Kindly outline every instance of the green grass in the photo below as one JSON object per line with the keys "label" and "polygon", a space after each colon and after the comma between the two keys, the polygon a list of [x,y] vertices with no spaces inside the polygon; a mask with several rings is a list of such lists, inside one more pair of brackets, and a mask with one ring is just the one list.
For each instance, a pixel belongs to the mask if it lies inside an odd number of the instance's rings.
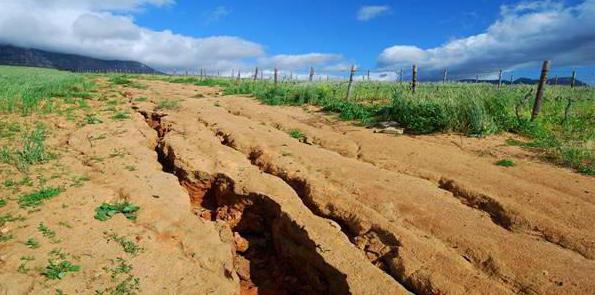
{"label": "green grass", "polygon": [[119,111],[111,117],[113,118],[111,119],[118,120],[123,120],[128,119],[130,118],[130,114],[124,111]]}
{"label": "green grass", "polygon": [[545,159],[559,165],[572,168],[581,173],[588,175],[595,175],[595,158],[593,145],[595,138],[595,89],[586,87],[548,86],[545,91],[541,113],[535,121],[529,120],[536,86],[522,85],[508,86],[500,88],[487,84],[446,83],[448,84],[424,83],[419,85],[415,94],[411,93],[407,83],[359,82],[355,83],[352,100],[346,101],[347,86],[345,82],[325,82],[321,83],[287,82],[281,83],[276,87],[269,81],[258,81],[244,80],[240,81],[208,79],[188,78],[170,78],[170,82],[189,83],[197,85],[222,86],[226,95],[239,94],[252,95],[263,103],[271,105],[302,105],[306,104],[320,106],[323,110],[337,114],[341,119],[358,121],[363,125],[385,120],[397,121],[409,134],[456,133],[478,137],[504,132],[511,132],[525,136],[530,141],[521,146],[537,151]]}
{"label": "green grass", "polygon": [[289,131],[289,135],[293,138],[300,140],[304,138],[305,138],[305,136],[301,131],[296,129],[293,129]]}
{"label": "green grass", "polygon": [[15,166],[21,171],[26,172],[31,165],[47,162],[55,157],[52,154],[48,152],[45,145],[46,131],[44,125],[38,123],[32,131],[24,133],[20,141],[21,143],[21,147],[17,149],[12,149],[6,146],[0,147],[0,162],[11,164]]}
{"label": "green grass", "polygon": [[179,101],[171,99],[163,99],[159,101],[157,105],[158,109],[165,109],[172,110],[176,110],[180,108],[180,104]]}
{"label": "green grass", "polygon": [[133,241],[123,236],[119,236],[115,233],[111,232],[104,232],[104,234],[107,239],[108,243],[113,240],[119,244],[125,252],[130,254],[134,256],[138,255],[139,253],[143,251],[143,248],[139,246]]}
{"label": "green grass", "polygon": [[24,243],[28,248],[32,249],[36,249],[40,247],[40,243],[34,238],[30,238]]}
{"label": "green grass", "polygon": [[7,205],[7,201],[5,199],[1,198],[0,199],[0,208],[5,206]]}
{"label": "green grass", "polygon": [[55,231],[52,230],[42,223],[41,222],[38,226],[38,231],[45,237],[51,239],[55,238],[56,234]]}
{"label": "green grass", "polygon": [[507,167],[511,167],[516,166],[515,162],[511,160],[507,159],[504,159],[497,161],[495,164],[499,166]]}
{"label": "green grass", "polygon": [[59,188],[51,187],[47,187],[49,188],[44,188],[36,192],[28,194],[23,195],[19,197],[18,202],[21,208],[36,207],[42,205],[45,200],[55,197],[60,194],[62,190]]}
{"label": "green grass", "polygon": [[0,66],[0,113],[19,113],[23,115],[27,115],[39,111],[50,112],[55,110],[58,103],[62,101],[56,98],[64,99],[75,98],[86,98],[90,96],[88,92],[94,88],[93,83],[86,79],[83,75],[48,69],[18,67],[6,66]]}
{"label": "green grass", "polygon": [[109,203],[104,203],[95,209],[95,219],[102,221],[110,220],[115,214],[122,213],[127,219],[132,220],[136,220],[137,216],[137,212],[140,208],[140,207],[126,201],[125,202]]}

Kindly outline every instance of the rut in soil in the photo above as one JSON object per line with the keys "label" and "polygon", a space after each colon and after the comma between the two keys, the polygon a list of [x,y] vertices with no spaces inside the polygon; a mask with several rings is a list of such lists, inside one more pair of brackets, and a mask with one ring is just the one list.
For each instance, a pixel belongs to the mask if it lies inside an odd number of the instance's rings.
{"label": "rut in soil", "polygon": [[242,293],[247,293],[255,287],[262,294],[349,294],[349,289],[345,275],[326,263],[322,257],[316,252],[317,244],[308,238],[308,233],[289,219],[275,202],[267,196],[255,193],[241,194],[234,192],[234,180],[222,174],[212,175],[198,171],[187,171],[175,164],[175,152],[164,141],[170,128],[162,123],[163,114],[140,112],[145,118],[148,125],[157,131],[159,139],[155,148],[164,171],[176,176],[181,184],[188,192],[194,213],[204,220],[226,222],[232,233],[232,246],[235,252],[234,266],[240,281]]}

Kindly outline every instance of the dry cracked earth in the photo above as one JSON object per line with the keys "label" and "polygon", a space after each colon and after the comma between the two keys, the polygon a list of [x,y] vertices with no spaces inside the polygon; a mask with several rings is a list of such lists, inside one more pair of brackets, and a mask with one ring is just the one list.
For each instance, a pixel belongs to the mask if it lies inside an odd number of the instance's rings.
{"label": "dry cracked earth", "polygon": [[[123,253],[104,237],[107,231],[131,237],[143,248],[140,254],[128,257],[140,294],[589,294],[595,290],[595,180],[539,161],[535,154],[503,144],[508,134],[484,139],[466,138],[455,135],[401,136],[382,134],[337,119],[314,108],[266,106],[249,97],[222,96],[220,89],[139,79],[148,89],[117,87],[118,96],[131,118],[77,127],[59,118],[48,119],[57,127],[52,136],[52,143],[60,152],[63,165],[89,178],[83,185],[67,189],[59,196],[46,202],[40,212],[31,213],[26,220],[8,222],[3,230],[12,231],[15,238],[0,245],[0,294],[49,293],[88,294],[115,281],[103,270]],[[18,273],[19,257],[31,250],[22,242],[35,234],[38,223],[45,222],[62,239],[59,246],[74,257],[82,269],[59,281],[47,280],[37,272]],[[93,218],[95,208],[103,202],[127,200],[140,206],[136,222],[119,215],[104,223]],[[519,162],[512,168],[495,166],[494,162],[503,155]],[[287,134],[296,128],[305,135],[299,140]],[[57,245],[41,244],[46,253]],[[58,222],[70,221],[71,227],[59,227]],[[46,264],[42,255],[31,263]],[[100,91],[111,91],[104,80]],[[166,98],[176,104],[159,103]]]}

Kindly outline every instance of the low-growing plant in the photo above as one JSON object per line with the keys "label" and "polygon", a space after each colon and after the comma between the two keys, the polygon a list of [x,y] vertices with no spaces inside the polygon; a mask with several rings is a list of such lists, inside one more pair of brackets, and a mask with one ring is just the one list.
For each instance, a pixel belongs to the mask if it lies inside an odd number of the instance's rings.
{"label": "low-growing plant", "polygon": [[172,110],[176,110],[180,108],[180,104],[179,101],[171,99],[163,99],[159,101],[157,105],[158,109],[165,109]]}
{"label": "low-growing plant", "polygon": [[36,192],[20,196],[18,202],[21,208],[36,207],[42,204],[45,200],[50,199],[60,194],[62,190],[59,188],[52,187],[48,187],[40,190]]}
{"label": "low-growing plant", "polygon": [[117,120],[123,120],[128,119],[130,118],[130,114],[124,111],[120,111],[118,112],[112,116],[112,119]]}
{"label": "low-growing plant", "polygon": [[513,160],[507,159],[504,159],[497,161],[495,164],[499,166],[508,167],[512,167],[516,165]]}
{"label": "low-growing plant", "polygon": [[38,231],[45,237],[51,239],[55,238],[56,234],[55,231],[52,230],[42,223],[41,222],[38,226]]}
{"label": "low-growing plant", "polygon": [[143,248],[139,246],[133,241],[123,236],[118,236],[116,233],[112,232],[104,232],[104,234],[107,239],[108,244],[111,240],[112,240],[116,242],[123,248],[124,252],[131,254],[135,256],[139,254],[143,249]]}
{"label": "low-growing plant", "polygon": [[40,247],[40,243],[34,238],[30,238],[24,243],[28,248],[32,249],[36,249]]}
{"label": "low-growing plant", "polygon": [[137,294],[140,290],[140,279],[132,275],[133,266],[129,264],[122,258],[118,257],[115,261],[113,259],[111,262],[113,266],[112,267],[106,266],[103,269],[110,275],[113,280],[119,279],[122,275],[125,276],[117,285],[113,287],[109,287],[102,290],[95,290],[96,295],[112,294],[133,295]]}
{"label": "low-growing plant", "polygon": [[137,212],[140,208],[140,207],[127,201],[122,202],[110,203],[104,203],[95,209],[95,219],[102,221],[110,220],[115,214],[122,213],[127,219],[132,220],[136,220],[137,216]]}
{"label": "low-growing plant", "polygon": [[1,198],[0,199],[0,208],[5,206],[7,205],[7,201],[5,199]]}
{"label": "low-growing plant", "polygon": [[300,140],[304,138],[305,138],[305,136],[300,130],[296,129],[293,129],[289,131],[289,135],[293,138]]}
{"label": "low-growing plant", "polygon": [[45,269],[42,273],[45,277],[52,280],[61,279],[65,277],[68,272],[77,272],[81,269],[79,265],[75,265],[70,262],[65,260],[59,261],[54,260],[49,258],[48,263]]}

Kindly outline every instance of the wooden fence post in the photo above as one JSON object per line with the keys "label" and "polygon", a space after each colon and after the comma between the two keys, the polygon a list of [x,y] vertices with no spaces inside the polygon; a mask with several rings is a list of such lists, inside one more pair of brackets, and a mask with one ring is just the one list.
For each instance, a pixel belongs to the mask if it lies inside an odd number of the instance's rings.
{"label": "wooden fence post", "polygon": [[502,71],[500,68],[498,76],[498,85],[497,83],[498,88],[500,88],[502,84]]}
{"label": "wooden fence post", "polygon": [[346,100],[349,101],[351,100],[352,90],[353,77],[356,70],[355,67],[355,65],[352,65],[351,67],[349,79],[347,92],[347,96]]}
{"label": "wooden fence post", "polygon": [[445,68],[443,76],[443,83],[445,84],[447,82],[448,68]]}
{"label": "wooden fence post", "polygon": [[551,61],[547,60],[543,62],[541,74],[538,86],[534,104],[532,113],[531,117],[531,121],[533,121],[538,115],[540,111],[542,102],[542,98],[544,93],[546,81],[547,81],[547,77],[550,67],[550,62]]}
{"label": "wooden fence post", "polygon": [[274,71],[274,84],[276,88],[278,81],[278,70],[275,66]]}
{"label": "wooden fence post", "polygon": [[367,79],[369,82],[370,78],[370,70],[367,70]]}
{"label": "wooden fence post", "polygon": [[417,84],[417,76],[418,72],[417,65],[413,65],[412,70],[412,78],[411,89],[414,94],[416,92]]}
{"label": "wooden fence post", "polygon": [[513,85],[514,81],[513,79],[514,75],[511,71],[510,81],[510,85]]}
{"label": "wooden fence post", "polygon": [[258,67],[255,68],[255,73],[253,79],[255,81],[256,81],[258,77],[259,71]]}
{"label": "wooden fence post", "polygon": [[239,82],[241,79],[241,71],[242,70],[238,69],[237,76],[237,81]]}
{"label": "wooden fence post", "polygon": [[312,82],[314,74],[314,68],[312,67],[310,67],[309,80],[311,82]]}
{"label": "wooden fence post", "polygon": [[576,84],[576,70],[573,70],[572,74],[571,83],[571,88],[574,88]]}

